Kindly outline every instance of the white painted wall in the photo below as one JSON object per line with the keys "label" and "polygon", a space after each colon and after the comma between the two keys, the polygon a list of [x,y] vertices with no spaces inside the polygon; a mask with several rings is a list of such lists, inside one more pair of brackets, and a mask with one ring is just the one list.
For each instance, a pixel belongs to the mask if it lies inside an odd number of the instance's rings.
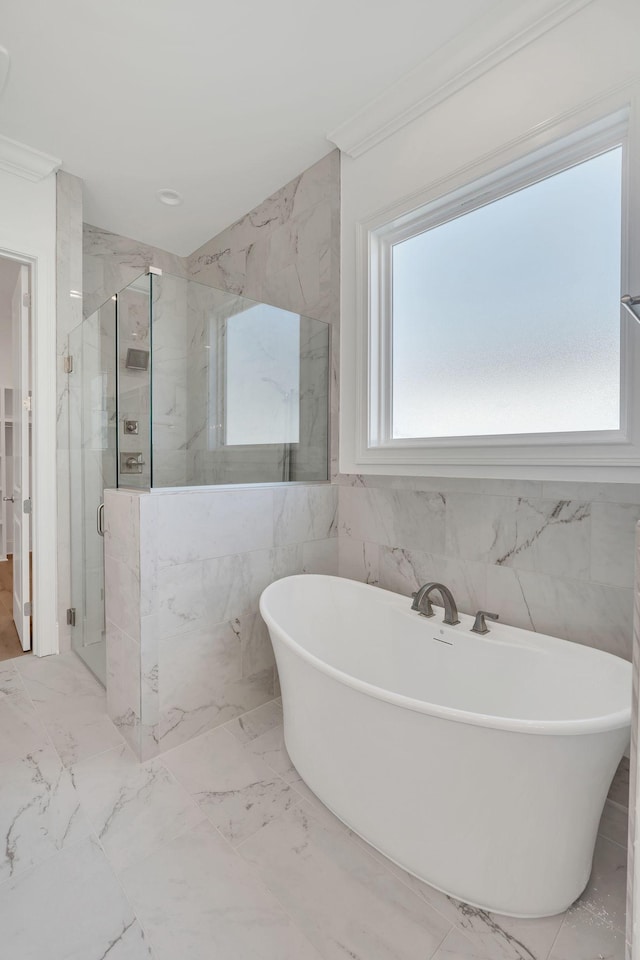
{"label": "white painted wall", "polygon": [[11,319],[10,304],[7,304],[4,300],[0,300],[0,386],[6,387],[12,385],[11,342]]}
{"label": "white painted wall", "polygon": [[55,174],[35,183],[0,169],[0,255],[12,254],[32,263],[34,346],[33,355],[34,369],[33,404],[34,432],[33,522],[34,554],[33,584],[34,588],[34,623],[36,634],[36,652],[40,654],[55,653],[57,648],[56,599],[56,570],[51,558],[56,556],[56,484],[55,461],[56,426],[56,352],[55,347],[56,325],[55,293],[56,213]]}
{"label": "white painted wall", "polygon": [[[640,76],[637,39],[640,34],[640,4],[635,0],[594,0],[573,16],[354,160],[344,155],[342,162],[342,242],[340,470],[345,473],[373,473],[454,476],[540,476],[540,467],[477,467],[442,465],[359,465],[356,452],[357,389],[356,278],[356,225],[398,202],[423,193],[431,186],[459,171],[464,182],[463,168],[523,137],[537,126],[575,110]],[[580,468],[571,467],[565,479],[614,479],[580,474]],[[631,260],[639,268],[638,248],[631,251]],[[640,293],[640,276],[634,279]],[[416,90],[416,100],[424,91]]]}
{"label": "white painted wall", "polygon": [[6,259],[0,257],[0,386],[11,386],[13,381],[12,362],[12,336],[11,303],[14,288],[17,281],[19,266],[15,261]]}

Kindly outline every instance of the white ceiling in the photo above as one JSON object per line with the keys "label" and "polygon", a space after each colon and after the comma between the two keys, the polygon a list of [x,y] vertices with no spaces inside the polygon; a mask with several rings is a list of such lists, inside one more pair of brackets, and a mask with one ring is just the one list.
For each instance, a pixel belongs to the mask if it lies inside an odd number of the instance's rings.
{"label": "white ceiling", "polygon": [[[85,220],[185,256],[332,149],[325,136],[455,35],[496,6],[495,0],[231,0],[33,0],[1,0],[0,41],[12,57],[9,77],[0,101],[0,133],[63,159],[63,168],[85,180]],[[185,202],[179,207],[162,206],[154,196],[160,187],[181,191]]]}

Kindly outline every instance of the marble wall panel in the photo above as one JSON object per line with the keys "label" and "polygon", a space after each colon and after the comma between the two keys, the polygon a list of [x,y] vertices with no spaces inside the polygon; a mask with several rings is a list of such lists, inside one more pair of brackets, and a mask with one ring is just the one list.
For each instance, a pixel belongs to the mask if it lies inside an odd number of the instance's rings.
{"label": "marble wall panel", "polygon": [[71,604],[70,489],[69,442],[69,376],[63,371],[69,333],[82,321],[82,293],[83,287],[82,264],[82,180],[60,170],[56,175],[56,307],[57,399],[56,403],[57,425],[57,578],[58,600],[58,633],[61,652],[69,650],[71,642],[70,629],[66,624],[66,610]]}
{"label": "marble wall panel", "polygon": [[605,649],[630,660],[631,654],[635,525],[640,517],[640,485],[631,485],[425,478],[339,476],[339,574],[378,585],[408,595],[426,580],[441,580],[451,587],[462,611],[472,613],[481,608],[497,611],[505,622]]}
{"label": "marble wall panel", "polygon": [[331,484],[281,486],[274,489],[274,544],[279,546],[284,544],[326,539],[337,535],[337,492]]}
{"label": "marble wall panel", "polygon": [[352,538],[381,544],[391,547],[425,550],[437,554],[445,553],[445,523],[446,501],[441,493],[428,491],[399,490],[373,487],[340,487],[340,534]]}
{"label": "marble wall panel", "polygon": [[[186,490],[175,494],[176,510],[164,512],[162,524],[158,527],[157,542],[158,562],[161,567],[183,564],[196,559],[205,559],[272,547],[274,540],[274,488],[256,488],[219,491]],[[224,504],[224,509],[220,509],[219,504]]]}
{"label": "marble wall panel", "polygon": [[155,266],[169,274],[186,277],[188,272],[186,259],[138,241],[124,237],[85,223],[83,229],[83,312],[85,317],[89,316],[103,303],[112,296],[126,287],[150,266]]}
{"label": "marble wall panel", "polygon": [[640,519],[640,504],[623,502],[593,502],[591,510],[591,579],[600,583],[629,588],[634,586],[634,566],[633,561],[636,524]]}
{"label": "marble wall panel", "polygon": [[107,619],[106,626],[106,669],[107,711],[110,718],[134,751],[139,752],[140,746],[141,695],[140,684],[140,644],[127,635]]}
{"label": "marble wall panel", "polygon": [[279,694],[271,642],[258,610],[260,592],[279,577],[306,572],[338,574],[337,486],[321,484],[253,489],[142,493],[133,491],[107,491],[105,497],[105,551],[106,555],[108,698],[110,714],[140,757],[148,758],[269,701]]}
{"label": "marble wall panel", "polygon": [[[83,315],[89,316],[114,293],[124,289],[152,264],[165,272],[157,287],[163,293],[155,308],[171,313],[169,286],[174,277],[195,279],[209,286],[191,284],[186,297],[190,301],[166,330],[159,327],[154,342],[154,484],[173,487],[187,483],[210,484],[320,480],[324,475],[327,446],[331,446],[331,474],[337,473],[340,167],[338,151],[334,151],[186,259],[85,223],[83,231],[83,276],[76,286],[84,290]],[[293,456],[279,449],[209,450],[209,412],[210,366],[208,318],[212,299],[238,294],[330,323],[333,328],[329,377],[326,372],[326,353],[303,334],[302,362],[306,391],[302,399],[302,440]],[[128,405],[131,418],[145,420],[144,397],[125,391],[121,411]],[[328,388],[330,393],[330,426],[322,409]],[[175,334],[181,339],[179,356],[170,352]]]}
{"label": "marble wall panel", "polygon": [[140,502],[136,493],[123,490],[106,490],[105,495],[105,533],[104,537],[106,644],[106,666],[107,710],[110,717],[132,748],[139,754],[141,730],[141,623]]}
{"label": "marble wall panel", "polygon": [[[333,151],[194,253],[189,257],[189,275],[194,279],[233,294],[238,294],[329,323],[332,327],[330,385],[330,451],[331,477],[337,476],[338,439],[337,435],[340,273],[339,256],[340,216],[340,160],[338,151]],[[295,478],[305,480],[303,474]]]}
{"label": "marble wall panel", "polygon": [[561,575],[570,570],[573,577],[584,580],[589,577],[589,550],[591,527],[591,511],[589,503],[578,501],[553,501],[461,494],[450,494],[445,497],[446,525],[446,554],[472,560],[483,560],[488,563]]}

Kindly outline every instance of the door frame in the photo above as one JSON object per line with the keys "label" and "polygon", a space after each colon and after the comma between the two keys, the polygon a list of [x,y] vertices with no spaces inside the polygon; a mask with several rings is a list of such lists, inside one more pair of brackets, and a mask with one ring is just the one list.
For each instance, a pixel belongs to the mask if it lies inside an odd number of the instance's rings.
{"label": "door frame", "polygon": [[18,262],[29,267],[31,301],[30,306],[31,347],[30,370],[32,397],[32,448],[31,452],[32,496],[31,530],[32,540],[32,653],[38,657],[59,653],[57,614],[57,525],[56,376],[57,372],[55,286],[54,277],[47,282],[47,267],[35,256],[23,251],[0,248],[0,257]]}

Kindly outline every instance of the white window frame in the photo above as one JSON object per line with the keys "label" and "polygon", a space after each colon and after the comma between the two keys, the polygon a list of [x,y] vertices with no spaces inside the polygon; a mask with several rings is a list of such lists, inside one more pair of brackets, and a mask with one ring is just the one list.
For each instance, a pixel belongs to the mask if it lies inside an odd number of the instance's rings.
{"label": "white window frame", "polygon": [[613,431],[430,438],[394,439],[392,435],[392,313],[391,258],[393,245],[541,180],[618,145],[623,145],[622,188],[621,293],[640,293],[640,276],[631,272],[630,208],[638,207],[639,183],[632,180],[629,154],[637,155],[637,112],[627,90],[626,96],[592,107],[530,132],[514,145],[508,144],[491,155],[425,190],[418,196],[407,198],[358,225],[359,315],[360,342],[359,361],[357,463],[397,465],[401,464],[554,467],[636,467],[640,465],[640,328],[621,307],[621,389],[620,430]]}

